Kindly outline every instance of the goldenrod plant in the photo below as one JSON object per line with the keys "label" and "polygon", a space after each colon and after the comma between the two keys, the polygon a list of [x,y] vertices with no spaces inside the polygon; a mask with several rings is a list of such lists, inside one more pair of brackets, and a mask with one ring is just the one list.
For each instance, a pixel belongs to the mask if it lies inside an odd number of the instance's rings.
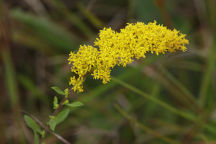
{"label": "goldenrod plant", "polygon": [[[121,66],[125,67],[129,64],[131,64],[134,60],[138,60],[142,58],[145,58],[147,53],[155,53],[156,55],[175,52],[178,51],[186,51],[186,46],[189,42],[185,37],[186,35],[181,33],[175,29],[171,30],[162,25],[157,24],[156,21],[146,24],[141,22],[133,23],[128,23],[126,27],[118,32],[115,31],[110,28],[105,28],[101,30],[98,37],[95,42],[93,46],[89,45],[81,45],[76,53],[72,52],[69,55],[68,61],[71,66],[71,71],[73,75],[70,79],[69,85],[71,85],[73,92],[83,92],[84,89],[83,86],[85,79],[88,75],[92,75],[94,79],[101,79],[104,85],[111,80],[111,70],[116,66]],[[55,135],[58,139],[64,143],[69,144],[70,142],[54,132],[57,125],[61,123],[66,119],[70,112],[70,108],[80,107],[84,105],[80,101],[70,102],[68,98],[69,96],[69,88],[67,88],[63,91],[55,86],[51,88],[59,94],[63,96],[61,103],[55,95],[53,102],[53,107],[54,111],[52,115],[50,115],[50,119],[47,123],[48,127],[44,125],[39,123],[44,130],[41,130],[35,121],[38,120],[32,116],[25,115],[25,120],[28,126],[33,130],[35,139],[35,143],[39,143],[39,137],[45,137],[47,131]]]}
{"label": "goldenrod plant", "polygon": [[216,0],[210,0],[106,0],[0,0],[0,144],[114,144],[216,144],[216,37]]}
{"label": "goldenrod plant", "polygon": [[50,0],[0,0],[0,144],[114,144],[216,144],[216,33],[216,0],[174,0]]}
{"label": "goldenrod plant", "polygon": [[185,45],[190,42],[185,38],[186,35],[181,33],[175,29],[171,30],[167,28],[162,25],[157,24],[156,21],[145,24],[141,22],[134,23],[128,23],[126,27],[118,32],[115,31],[110,28],[105,28],[99,32],[99,37],[95,41],[93,46],[89,45],[81,45],[77,52],[71,52],[68,60],[71,65],[71,72],[75,75],[70,78],[70,84],[75,92],[83,92],[83,83],[86,76],[90,74],[92,75],[94,79],[101,79],[104,84],[111,80],[110,76],[111,70],[116,66],[121,66],[125,67],[129,64],[136,60],[147,57],[144,55],[149,52],[157,55],[162,53],[163,55],[167,52],[171,53],[179,50],[184,52],[186,49]]}

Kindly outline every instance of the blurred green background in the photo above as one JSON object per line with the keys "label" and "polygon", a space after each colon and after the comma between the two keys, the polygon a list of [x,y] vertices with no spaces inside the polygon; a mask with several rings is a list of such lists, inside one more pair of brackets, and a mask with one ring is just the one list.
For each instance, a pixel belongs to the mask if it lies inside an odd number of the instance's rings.
{"label": "blurred green background", "polygon": [[[176,29],[186,34],[190,42],[187,52],[157,56],[149,54],[146,59],[134,63],[125,68],[117,67],[112,72],[113,79],[108,84],[104,85],[100,82],[88,77],[85,83],[85,92],[72,97],[71,100],[79,100],[83,102],[84,106],[73,110],[68,118],[56,128],[56,132],[72,143],[77,144],[163,144],[171,143],[194,144],[216,144],[216,19],[216,0],[88,0],[0,0],[0,144],[18,144],[33,143],[33,133],[24,123],[22,111],[29,112],[46,124],[52,111],[52,100],[56,94],[49,88],[54,85],[63,89],[67,87],[70,75],[70,70],[67,60],[70,51],[76,51],[81,44],[91,44],[97,36],[99,30],[105,27],[111,27],[117,31],[129,22],[141,21],[147,23],[155,20],[160,24]],[[51,134],[42,140],[47,144],[61,143]]]}

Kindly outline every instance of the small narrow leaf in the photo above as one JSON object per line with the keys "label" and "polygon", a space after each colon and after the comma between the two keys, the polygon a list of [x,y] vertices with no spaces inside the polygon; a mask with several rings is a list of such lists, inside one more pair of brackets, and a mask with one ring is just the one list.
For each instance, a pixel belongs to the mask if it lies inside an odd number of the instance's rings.
{"label": "small narrow leaf", "polygon": [[69,89],[67,87],[64,91],[66,99],[67,97],[68,99],[69,93]]}
{"label": "small narrow leaf", "polygon": [[42,131],[39,125],[30,117],[26,115],[24,115],[24,119],[28,127],[32,129],[34,132],[38,132],[38,133],[42,134]]}
{"label": "small narrow leaf", "polygon": [[51,87],[54,91],[61,95],[65,95],[65,94],[61,89],[56,86],[52,86],[54,87]]}
{"label": "small narrow leaf", "polygon": [[66,105],[73,108],[75,107],[79,107],[84,105],[84,104],[78,101],[76,102],[75,102],[67,104]]}
{"label": "small narrow leaf", "polygon": [[57,109],[59,105],[58,103],[58,99],[55,95],[53,102],[53,109]]}
{"label": "small narrow leaf", "polygon": [[70,112],[70,109],[65,109],[63,110],[57,114],[57,115],[54,119],[50,119],[50,122],[49,120],[48,124],[50,127],[50,129],[54,131],[56,126],[57,125],[64,121],[66,119]]}

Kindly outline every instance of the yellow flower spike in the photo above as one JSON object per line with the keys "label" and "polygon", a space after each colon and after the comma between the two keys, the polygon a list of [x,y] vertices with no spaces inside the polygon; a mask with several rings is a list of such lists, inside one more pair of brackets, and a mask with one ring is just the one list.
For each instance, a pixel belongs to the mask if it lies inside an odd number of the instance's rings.
{"label": "yellow flower spike", "polygon": [[167,52],[174,52],[178,50],[185,51],[186,49],[185,45],[190,42],[184,37],[187,35],[181,33],[175,29],[173,30],[168,29],[162,25],[157,25],[156,21],[146,24],[139,22],[133,24],[129,23],[125,28],[120,30],[120,32],[116,32],[110,28],[105,28],[99,32],[99,36],[96,39],[93,46],[88,45],[80,46],[80,47],[77,53],[70,52],[68,60],[70,65],[72,63],[71,72],[77,75],[71,77],[69,84],[73,86],[73,90],[76,92],[83,92],[83,83],[86,76],[90,74],[92,75],[94,79],[101,79],[104,84],[111,80],[110,75],[111,69],[115,67],[116,65],[125,67],[136,59],[145,58],[145,54],[149,52],[157,55],[161,54],[165,54]]}

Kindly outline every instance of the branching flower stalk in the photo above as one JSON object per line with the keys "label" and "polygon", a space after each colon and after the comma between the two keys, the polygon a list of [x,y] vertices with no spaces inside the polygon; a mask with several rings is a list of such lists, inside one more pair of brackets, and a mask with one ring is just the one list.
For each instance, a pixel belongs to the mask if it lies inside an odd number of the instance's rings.
{"label": "branching flower stalk", "polygon": [[73,92],[83,92],[83,85],[85,77],[90,74],[92,75],[94,79],[101,79],[104,84],[110,81],[111,77],[110,76],[111,70],[116,66],[121,66],[125,67],[129,64],[136,60],[143,58],[145,58],[145,54],[149,52],[158,54],[164,54],[167,52],[171,53],[179,50],[184,52],[186,49],[185,45],[190,42],[185,38],[186,35],[181,33],[175,29],[173,30],[168,29],[162,25],[158,25],[156,22],[145,24],[141,22],[138,22],[134,24],[128,24],[125,28],[120,30],[120,32],[115,31],[110,28],[105,28],[99,32],[99,37],[95,41],[93,46],[89,45],[81,45],[79,49],[76,53],[72,52],[70,53],[68,58],[69,64],[72,64],[71,71],[73,75],[70,79],[69,85],[72,85]]}
{"label": "branching flower stalk", "polygon": [[58,98],[59,97],[55,96],[53,102],[53,107],[54,111],[49,117],[49,121],[45,124],[41,121],[35,116],[27,112],[23,111],[26,115],[24,115],[24,117],[25,121],[28,126],[28,127],[32,129],[34,133],[34,142],[35,144],[44,143],[43,140],[47,133],[51,133],[53,135],[60,141],[65,144],[71,144],[71,143],[60,135],[55,132],[55,127],[59,124],[63,122],[68,116],[70,112],[70,109],[73,108],[79,107],[83,105],[81,102],[77,101],[73,101],[69,100],[69,95],[74,93],[73,92],[72,88],[70,91],[67,87],[64,91],[59,88],[55,86],[52,87],[52,89],[60,96],[61,94],[61,100],[62,101],[58,102]]}
{"label": "branching flower stalk", "polygon": [[42,135],[45,135],[45,132],[48,132],[53,135],[60,141],[65,144],[72,144],[70,142],[65,139],[60,135],[51,130],[51,129],[36,117],[33,115],[25,111],[21,111],[31,117],[36,123],[40,125],[40,127],[44,129],[44,134]]}

